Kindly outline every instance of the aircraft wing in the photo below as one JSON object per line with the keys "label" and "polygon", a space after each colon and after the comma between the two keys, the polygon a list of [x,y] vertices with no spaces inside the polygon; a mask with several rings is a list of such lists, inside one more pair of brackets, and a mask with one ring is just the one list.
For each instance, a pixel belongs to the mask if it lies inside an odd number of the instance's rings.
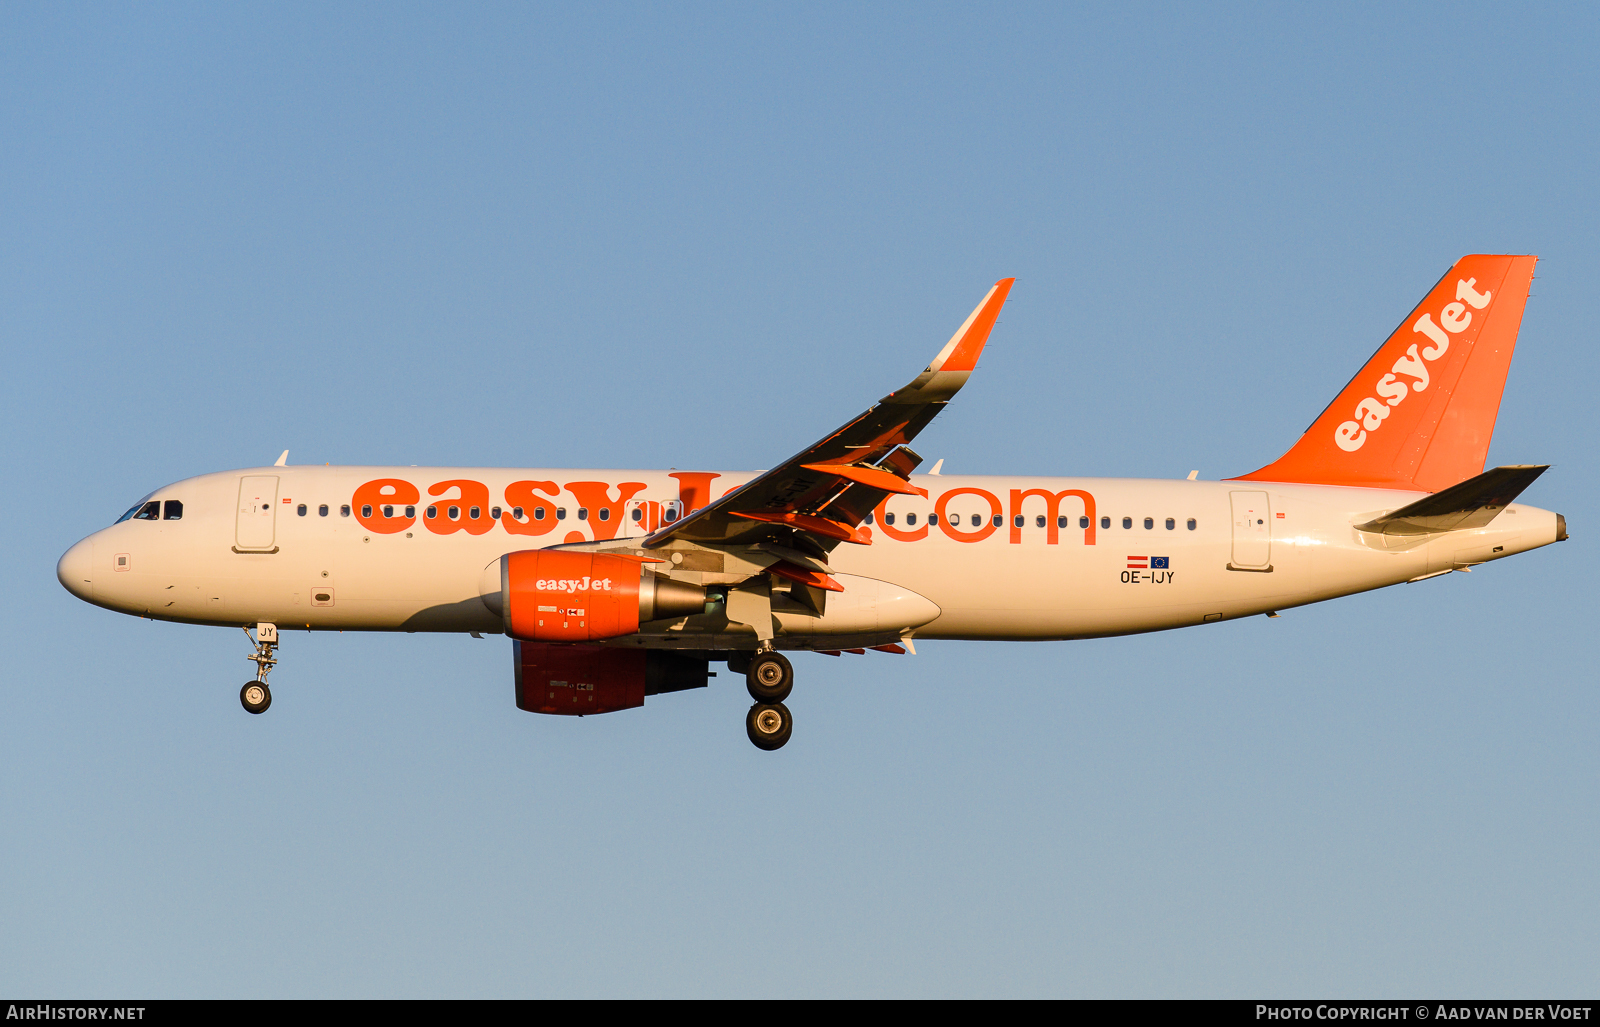
{"label": "aircraft wing", "polygon": [[1527,487],[1547,469],[1549,465],[1509,465],[1497,467],[1419,500],[1383,516],[1356,526],[1360,530],[1390,535],[1419,535],[1486,526]]}
{"label": "aircraft wing", "polygon": [[716,545],[792,542],[798,534],[828,551],[841,542],[870,544],[870,535],[858,527],[887,494],[927,494],[906,481],[921,459],[906,446],[968,381],[1015,279],[997,282],[941,351],[913,381],[806,449],[729,494],[647,537],[642,546],[655,549],[674,540]]}

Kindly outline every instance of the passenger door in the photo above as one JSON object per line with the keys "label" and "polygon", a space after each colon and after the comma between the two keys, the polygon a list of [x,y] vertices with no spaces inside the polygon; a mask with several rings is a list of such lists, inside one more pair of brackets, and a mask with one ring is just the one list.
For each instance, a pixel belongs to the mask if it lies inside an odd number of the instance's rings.
{"label": "passenger door", "polygon": [[1229,569],[1264,571],[1270,570],[1271,548],[1271,516],[1268,493],[1256,491],[1235,491],[1230,493],[1232,512],[1232,557]]}
{"label": "passenger door", "polygon": [[236,539],[235,550],[241,552],[268,552],[274,550],[278,476],[254,475],[241,477],[236,526]]}

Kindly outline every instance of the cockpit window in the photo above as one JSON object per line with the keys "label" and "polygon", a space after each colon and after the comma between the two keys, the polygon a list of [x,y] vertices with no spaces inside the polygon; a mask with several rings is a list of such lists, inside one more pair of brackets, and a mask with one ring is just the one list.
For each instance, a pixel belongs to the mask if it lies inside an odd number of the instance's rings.
{"label": "cockpit window", "polygon": [[159,520],[161,504],[159,501],[151,501],[143,504],[136,513],[133,514],[133,519],[152,520]]}
{"label": "cockpit window", "polygon": [[182,519],[183,513],[183,505],[181,501],[175,500],[168,500],[164,502],[163,520],[178,520]]}
{"label": "cockpit window", "polygon": [[132,519],[142,511],[147,506],[150,496],[148,495],[137,502],[113,523],[120,523]]}

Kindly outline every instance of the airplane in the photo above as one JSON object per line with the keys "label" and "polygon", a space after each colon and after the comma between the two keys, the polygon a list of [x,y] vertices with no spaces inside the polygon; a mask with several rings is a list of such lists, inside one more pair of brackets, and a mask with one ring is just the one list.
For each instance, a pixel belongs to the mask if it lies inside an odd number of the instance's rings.
{"label": "airplane", "polygon": [[1256,472],[1211,481],[958,475],[915,474],[923,460],[909,445],[960,390],[974,371],[1015,279],[998,281],[934,358],[912,381],[783,463],[761,472],[289,466],[286,451],[273,466],[204,474],[156,490],[61,556],[57,577],[70,593],[103,608],[157,620],[252,629],[256,674],[239,692],[247,712],[265,713],[283,629],[501,633],[511,638],[515,705],[528,712],[584,716],[641,707],[649,696],[708,686],[713,662],[743,676],[751,698],[746,735],[760,750],[778,750],[792,737],[793,653],[914,653],[916,639],[1067,641],[1218,623],[1461,571],[1568,538],[1564,516],[1515,502],[1548,465],[1484,466],[1537,257],[1471,254],[1458,260],[1284,455]]}

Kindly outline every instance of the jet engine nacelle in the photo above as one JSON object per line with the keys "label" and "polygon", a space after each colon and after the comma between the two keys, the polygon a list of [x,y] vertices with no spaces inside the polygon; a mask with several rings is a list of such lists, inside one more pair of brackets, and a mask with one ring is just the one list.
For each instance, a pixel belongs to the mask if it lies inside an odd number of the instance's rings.
{"label": "jet engine nacelle", "polygon": [[707,660],[666,651],[579,645],[558,645],[518,641],[513,643],[517,706],[525,711],[561,715],[589,715],[642,706],[647,695],[707,686],[709,677]]}
{"label": "jet engine nacelle", "polygon": [[502,616],[506,633],[514,639],[554,642],[584,642],[621,637],[636,633],[643,622],[703,613],[705,597],[703,588],[660,576],[638,558],[613,554],[566,550],[532,550],[509,553],[485,569],[483,602]]}

